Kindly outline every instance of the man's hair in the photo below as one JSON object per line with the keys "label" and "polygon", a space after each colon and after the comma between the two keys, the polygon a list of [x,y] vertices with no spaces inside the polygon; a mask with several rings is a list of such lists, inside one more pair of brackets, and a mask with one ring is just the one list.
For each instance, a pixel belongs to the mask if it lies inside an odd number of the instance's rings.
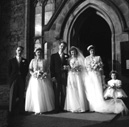
{"label": "man's hair", "polygon": [[22,48],[20,49],[24,50],[24,47],[22,46],[17,46],[16,50],[18,48]]}
{"label": "man's hair", "polygon": [[67,47],[67,43],[66,42],[62,40],[57,40],[59,41],[59,45],[61,45],[62,43],[66,46],[64,47]]}

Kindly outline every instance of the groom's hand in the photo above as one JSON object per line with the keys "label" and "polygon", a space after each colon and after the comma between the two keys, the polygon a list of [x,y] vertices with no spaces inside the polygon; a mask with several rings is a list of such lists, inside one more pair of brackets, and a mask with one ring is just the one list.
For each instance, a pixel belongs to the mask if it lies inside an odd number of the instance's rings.
{"label": "groom's hand", "polygon": [[65,70],[69,70],[70,69],[69,65],[64,65],[63,68]]}
{"label": "groom's hand", "polygon": [[52,77],[52,82],[56,82],[56,78],[54,77]]}

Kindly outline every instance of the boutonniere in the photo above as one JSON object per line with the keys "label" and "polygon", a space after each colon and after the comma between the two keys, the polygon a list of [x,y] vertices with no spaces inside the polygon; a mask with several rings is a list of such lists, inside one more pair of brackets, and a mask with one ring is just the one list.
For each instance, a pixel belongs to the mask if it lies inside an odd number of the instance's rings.
{"label": "boutonniere", "polygon": [[67,56],[69,55],[64,55],[65,58],[69,57]]}
{"label": "boutonniere", "polygon": [[22,62],[25,62],[25,60],[22,60]]}

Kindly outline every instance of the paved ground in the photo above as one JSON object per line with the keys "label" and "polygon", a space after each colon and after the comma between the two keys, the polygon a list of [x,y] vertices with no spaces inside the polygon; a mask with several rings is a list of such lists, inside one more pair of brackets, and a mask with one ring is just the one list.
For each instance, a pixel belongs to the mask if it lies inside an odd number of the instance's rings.
{"label": "paved ground", "polygon": [[66,113],[53,114],[49,114],[33,115],[35,114],[19,115],[14,117],[10,117],[9,120],[8,125],[9,123],[8,127],[129,127],[129,116],[125,116],[110,114],[92,113],[70,113],[66,112]]}
{"label": "paved ground", "polygon": [[[8,107],[9,87],[7,86],[0,86],[0,127],[129,127],[129,116],[125,116],[110,114],[92,113],[87,112],[85,113],[70,113],[68,112],[56,114],[54,113],[50,113],[38,115],[35,115],[31,113],[22,115],[19,115],[11,117],[8,116]],[[129,108],[129,99],[125,100],[124,101],[128,108]]]}

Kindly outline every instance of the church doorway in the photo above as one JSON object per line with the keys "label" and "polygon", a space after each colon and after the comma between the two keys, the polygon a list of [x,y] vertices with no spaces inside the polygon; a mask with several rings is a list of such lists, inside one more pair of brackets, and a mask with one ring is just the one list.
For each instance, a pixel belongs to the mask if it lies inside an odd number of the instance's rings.
{"label": "church doorway", "polygon": [[95,46],[96,54],[96,55],[100,55],[104,64],[104,73],[107,78],[112,68],[111,64],[112,62],[111,48],[112,50],[111,43],[111,32],[110,28],[108,24],[97,12],[98,11],[93,8],[89,8],[79,15],[79,16],[76,20],[72,28],[70,38],[70,46],[76,46],[81,50],[85,57],[90,54],[87,51],[87,46],[91,45],[91,44]]}

